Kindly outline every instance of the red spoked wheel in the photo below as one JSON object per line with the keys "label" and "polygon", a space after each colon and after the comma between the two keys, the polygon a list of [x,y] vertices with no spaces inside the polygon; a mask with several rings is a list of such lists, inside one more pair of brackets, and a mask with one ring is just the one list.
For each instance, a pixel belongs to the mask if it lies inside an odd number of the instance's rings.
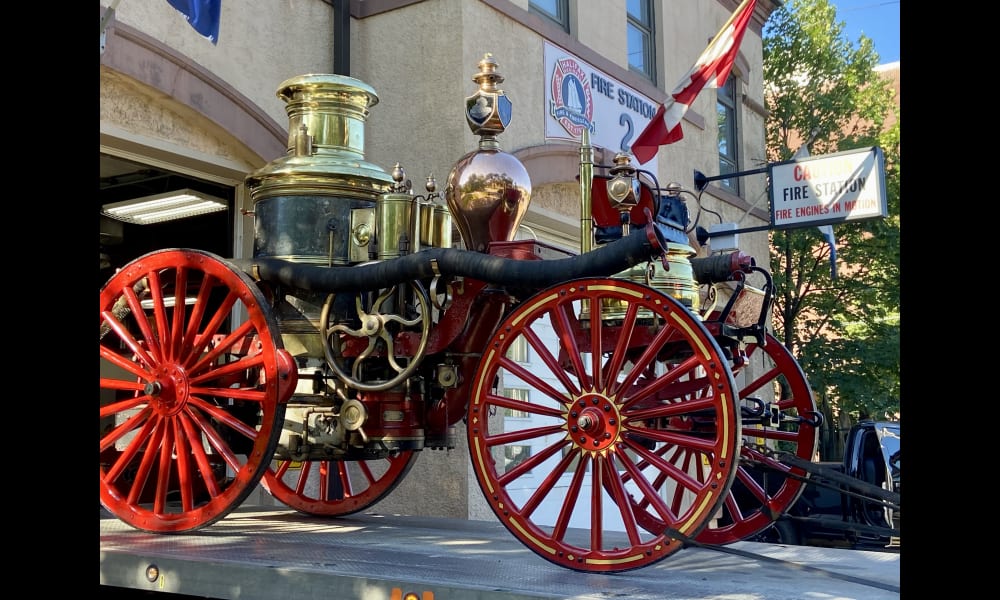
{"label": "red spoked wheel", "polygon": [[722,351],[698,319],[684,305],[652,288],[626,280],[592,278],[567,282],[541,291],[518,306],[502,322],[488,344],[474,378],[466,422],[473,469],[489,504],[503,524],[524,544],[545,560],[581,572],[616,572],[636,569],[662,560],[683,547],[683,539],[694,537],[711,519],[736,473],[740,427],[734,380]]}
{"label": "red spoked wheel", "polygon": [[100,291],[101,424],[100,465],[101,505],[136,529],[162,533],[183,532],[207,526],[224,517],[252,492],[272,459],[278,440],[286,403],[298,380],[294,360],[281,346],[278,327],[261,290],[250,278],[216,256],[203,251],[171,249],[150,253],[132,261],[113,276]]}
{"label": "red spoked wheel", "polygon": [[283,503],[294,509],[307,514],[323,516],[342,516],[358,512],[373,505],[388,495],[402,480],[415,462],[416,452],[412,450],[404,450],[384,458],[355,461],[309,461],[297,462],[286,460],[278,461],[276,467],[265,472],[262,483],[270,494]]}
{"label": "red spoked wheel", "polygon": [[753,343],[746,347],[747,363],[735,373],[738,384],[742,411],[743,441],[740,466],[717,519],[696,537],[699,543],[722,545],[753,537],[767,528],[799,498],[806,482],[799,479],[809,476],[804,470],[783,464],[770,455],[769,450],[779,450],[791,453],[804,460],[811,460],[817,448],[821,420],[806,376],[793,356],[775,337],[767,333],[764,345]]}

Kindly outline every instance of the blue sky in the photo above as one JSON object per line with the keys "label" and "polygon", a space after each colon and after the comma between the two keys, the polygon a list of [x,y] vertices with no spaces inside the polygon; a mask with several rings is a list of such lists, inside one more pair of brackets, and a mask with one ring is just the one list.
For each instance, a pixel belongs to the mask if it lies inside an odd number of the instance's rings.
{"label": "blue sky", "polygon": [[836,20],[844,23],[844,37],[856,46],[859,37],[862,33],[873,41],[874,47],[880,58],[880,64],[886,64],[900,60],[900,0],[828,0],[836,9]]}

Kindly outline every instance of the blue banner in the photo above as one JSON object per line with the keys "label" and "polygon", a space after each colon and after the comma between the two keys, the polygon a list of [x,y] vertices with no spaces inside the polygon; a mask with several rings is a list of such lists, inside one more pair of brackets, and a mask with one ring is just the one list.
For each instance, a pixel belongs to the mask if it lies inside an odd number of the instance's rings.
{"label": "blue banner", "polygon": [[194,29],[207,38],[215,45],[218,41],[221,6],[221,0],[166,0],[169,4],[183,14]]}

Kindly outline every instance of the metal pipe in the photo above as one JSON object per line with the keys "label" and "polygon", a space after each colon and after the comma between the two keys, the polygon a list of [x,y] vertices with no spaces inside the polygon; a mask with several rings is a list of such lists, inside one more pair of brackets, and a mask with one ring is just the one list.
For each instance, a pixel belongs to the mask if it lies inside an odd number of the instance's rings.
{"label": "metal pipe", "polygon": [[350,0],[334,0],[334,74],[350,76]]}
{"label": "metal pipe", "polygon": [[581,211],[580,218],[580,244],[581,254],[589,253],[592,248],[593,225],[592,212],[592,193],[594,152],[590,141],[589,132],[585,127],[581,134],[580,161]]}

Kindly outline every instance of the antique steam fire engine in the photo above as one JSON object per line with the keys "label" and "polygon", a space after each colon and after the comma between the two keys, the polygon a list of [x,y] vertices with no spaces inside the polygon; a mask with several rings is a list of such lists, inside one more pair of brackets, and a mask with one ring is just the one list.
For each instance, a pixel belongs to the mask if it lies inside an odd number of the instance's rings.
{"label": "antique steam fire engine", "polygon": [[797,498],[802,484],[800,471],[780,463],[770,451],[779,447],[808,461],[816,447],[815,407],[804,374],[789,353],[766,329],[773,291],[768,273],[742,252],[697,257],[688,239],[687,191],[674,183],[661,190],[620,152],[612,165],[596,165],[586,132],[580,146],[581,253],[515,236],[532,197],[526,168],[497,141],[512,117],[496,62],[488,53],[478,64],[476,92],[466,99],[466,120],[480,143],[454,164],[441,193],[432,177],[418,196],[400,165],[387,172],[364,158],[364,122],[379,98],[360,80],[334,75],[306,75],[286,80],[278,89],[290,120],[288,153],[247,176],[255,225],[253,259],[236,261],[193,249],[164,249],[137,258],[118,271],[101,289],[101,504],[138,530],[176,534],[208,526],[229,514],[260,484],[279,501],[305,514],[334,517],[366,510],[392,492],[424,448],[454,448],[461,422],[475,475],[496,517],[529,549],[557,565],[588,572],[626,571],[658,562],[690,542],[725,545],[765,529]]}

